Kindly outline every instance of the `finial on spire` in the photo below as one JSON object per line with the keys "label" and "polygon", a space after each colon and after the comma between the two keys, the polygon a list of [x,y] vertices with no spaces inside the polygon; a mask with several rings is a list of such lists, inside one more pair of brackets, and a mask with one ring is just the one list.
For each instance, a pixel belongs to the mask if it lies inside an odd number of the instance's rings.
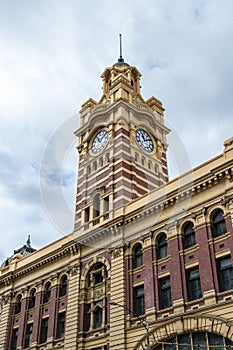
{"label": "finial on spire", "polygon": [[30,235],[28,235],[28,240],[27,238],[26,245],[29,247],[31,247],[31,244]]}
{"label": "finial on spire", "polygon": [[122,34],[119,34],[120,46],[120,55],[118,61],[118,63],[124,63],[124,60],[122,56]]}

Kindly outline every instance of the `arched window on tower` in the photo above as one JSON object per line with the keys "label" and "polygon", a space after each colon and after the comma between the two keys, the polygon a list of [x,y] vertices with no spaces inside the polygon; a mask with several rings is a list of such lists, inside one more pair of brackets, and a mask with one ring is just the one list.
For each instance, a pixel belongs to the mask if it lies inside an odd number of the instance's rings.
{"label": "arched window on tower", "polygon": [[137,268],[143,265],[143,256],[142,245],[139,243],[135,245],[133,249],[133,268]]}
{"label": "arched window on tower", "polygon": [[213,237],[217,237],[222,235],[226,233],[227,232],[225,219],[223,213],[224,212],[220,209],[216,211],[215,211],[212,217],[212,231]]}
{"label": "arched window on tower", "polygon": [[93,217],[95,218],[99,216],[100,216],[100,195],[101,194],[97,193],[94,198],[93,205]]}
{"label": "arched window on tower", "polygon": [[161,259],[167,256],[167,237],[165,233],[163,233],[159,235],[157,243],[157,255],[158,259]]}
{"label": "arched window on tower", "polygon": [[189,222],[185,224],[183,230],[183,243],[184,249],[186,249],[195,245],[196,244],[196,240],[195,235],[194,226],[192,222]]}

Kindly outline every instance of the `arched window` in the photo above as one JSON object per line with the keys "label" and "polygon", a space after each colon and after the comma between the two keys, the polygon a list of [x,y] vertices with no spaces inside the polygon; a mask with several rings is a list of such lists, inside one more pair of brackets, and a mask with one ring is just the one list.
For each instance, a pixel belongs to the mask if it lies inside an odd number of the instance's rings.
{"label": "arched window", "polygon": [[59,296],[61,297],[66,295],[67,293],[67,276],[65,275],[61,278],[60,285],[60,291]]}
{"label": "arched window", "polygon": [[102,167],[104,163],[103,158],[102,156],[99,160],[99,166]]}
{"label": "arched window", "polygon": [[97,193],[94,198],[94,200],[93,204],[94,208],[93,207],[94,211],[93,216],[94,218],[100,216],[100,195],[101,194]]}
{"label": "arched window", "polygon": [[20,313],[21,311],[22,297],[22,296],[23,295],[19,294],[16,299],[15,308],[15,314]]}
{"label": "arched window", "polygon": [[157,246],[157,251],[158,259],[159,259],[163,258],[167,256],[167,238],[165,233],[163,233],[159,236]]}
{"label": "arched window", "polygon": [[33,308],[35,307],[36,299],[36,290],[37,289],[33,288],[30,293],[29,306],[29,308]]}
{"label": "arched window", "polygon": [[139,267],[143,265],[143,255],[142,248],[141,244],[137,243],[139,244],[136,244],[133,250],[133,268],[135,268]]}
{"label": "arched window", "polygon": [[202,332],[192,332],[190,333],[183,333],[176,336],[168,339],[166,338],[164,343],[161,341],[162,344],[157,345],[153,350],[160,350],[171,349],[169,350],[178,349],[184,349],[195,350],[199,349],[212,350],[216,349],[217,350],[221,349],[222,350],[231,349],[233,345],[233,342],[227,338],[225,338],[221,335],[216,334],[212,333]]}
{"label": "arched window", "polygon": [[194,226],[192,222],[187,222],[189,223],[186,223],[183,229],[183,243],[184,249],[186,249],[195,245],[196,244],[196,240],[195,235]]}
{"label": "arched window", "polygon": [[97,162],[95,161],[93,165],[93,170],[96,171],[97,169]]}
{"label": "arched window", "polygon": [[105,267],[102,263],[96,263],[92,268],[89,273],[89,280],[88,284],[89,286],[93,286],[101,284],[103,282],[107,275]]}
{"label": "arched window", "polygon": [[87,331],[92,330],[103,327],[107,321],[107,299],[108,282],[107,278],[108,278],[106,266],[101,262],[96,262],[92,267],[89,272],[87,276],[85,291],[86,299],[85,297],[84,316],[84,330]]}
{"label": "arched window", "polygon": [[212,217],[212,223],[213,237],[217,237],[222,235],[226,233],[227,232],[225,220],[223,213],[224,212],[220,209],[216,211]]}
{"label": "arched window", "polygon": [[49,282],[45,285],[44,294],[44,303],[46,303],[50,301],[51,293],[51,283]]}

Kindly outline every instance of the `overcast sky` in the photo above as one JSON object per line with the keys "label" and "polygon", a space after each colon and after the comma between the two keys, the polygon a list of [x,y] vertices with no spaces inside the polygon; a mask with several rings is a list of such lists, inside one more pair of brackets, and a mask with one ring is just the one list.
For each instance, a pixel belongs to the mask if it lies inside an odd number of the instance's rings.
{"label": "overcast sky", "polygon": [[0,181],[0,261],[24,244],[30,233],[33,247],[39,248],[72,231],[77,169],[76,141],[73,133],[79,126],[79,112],[81,104],[90,97],[99,100],[101,96],[101,75],[105,68],[114,64],[119,56],[119,33],[123,34],[123,55],[126,62],[137,67],[142,74],[142,95],[146,99],[153,95],[160,99],[166,109],[166,123],[172,131],[168,141],[170,145],[169,153],[171,178],[190,168],[196,166],[222,152],[224,140],[233,136],[233,44],[233,0],[119,0],[115,1],[103,0],[0,0]]}

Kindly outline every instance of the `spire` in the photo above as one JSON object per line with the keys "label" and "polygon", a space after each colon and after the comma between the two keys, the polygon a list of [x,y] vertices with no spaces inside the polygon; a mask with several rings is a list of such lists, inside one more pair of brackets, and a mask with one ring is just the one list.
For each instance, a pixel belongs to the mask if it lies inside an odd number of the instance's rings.
{"label": "spire", "polygon": [[119,34],[120,48],[120,55],[118,59],[118,64],[125,64],[124,61],[124,59],[122,55],[122,34]]}

